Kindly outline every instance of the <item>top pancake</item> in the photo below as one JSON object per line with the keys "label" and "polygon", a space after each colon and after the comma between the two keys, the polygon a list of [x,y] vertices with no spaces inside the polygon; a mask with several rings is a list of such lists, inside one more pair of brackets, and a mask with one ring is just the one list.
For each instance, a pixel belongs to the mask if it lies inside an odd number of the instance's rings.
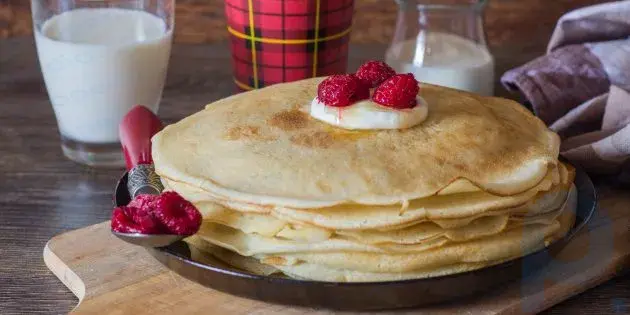
{"label": "top pancake", "polygon": [[314,97],[321,77],[290,83],[280,84],[230,97],[208,105],[204,110],[165,128],[153,138],[153,156],[157,174],[198,187],[213,194],[241,202],[263,205],[278,205],[299,208],[315,208],[347,203],[386,205],[399,203],[436,194],[458,179],[464,179],[484,190],[497,195],[512,195],[528,190],[542,180],[550,166],[557,163],[559,138],[518,103],[506,99],[483,97],[451,89],[421,84],[420,94],[429,105],[429,116],[421,125],[403,130],[355,131],[340,129],[311,118],[305,111]]}

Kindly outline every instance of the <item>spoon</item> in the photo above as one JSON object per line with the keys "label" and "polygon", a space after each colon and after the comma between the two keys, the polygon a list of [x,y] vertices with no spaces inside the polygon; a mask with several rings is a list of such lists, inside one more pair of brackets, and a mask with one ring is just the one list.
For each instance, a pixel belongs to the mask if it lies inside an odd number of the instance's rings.
{"label": "spoon", "polygon": [[145,247],[150,247],[154,248],[167,246],[176,242],[186,237],[181,235],[167,234],[152,234],[130,233],[125,233],[117,232],[112,230],[112,234],[113,234],[120,239],[128,243]]}
{"label": "spoon", "polygon": [[[119,127],[119,133],[128,172],[126,176],[127,180],[121,179],[116,190],[116,195],[127,192],[131,200],[140,194],[150,194],[159,195],[163,189],[159,176],[155,173],[151,153],[151,137],[161,130],[163,126],[159,118],[144,106],[137,105],[126,114]],[[147,247],[162,247],[167,246],[184,238],[184,235],[127,233],[112,231],[111,232],[120,239],[131,244]],[[125,187],[120,186],[126,183]]]}

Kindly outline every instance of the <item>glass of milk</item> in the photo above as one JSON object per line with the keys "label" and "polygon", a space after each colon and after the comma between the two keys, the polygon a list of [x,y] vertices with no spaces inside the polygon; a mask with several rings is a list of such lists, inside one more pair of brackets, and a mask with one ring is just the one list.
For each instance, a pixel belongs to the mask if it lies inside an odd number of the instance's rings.
{"label": "glass of milk", "polygon": [[483,95],[494,95],[494,60],[487,46],[485,36],[483,21],[483,14],[487,0],[397,0],[399,7],[396,29],[392,42],[386,53],[386,62],[399,72],[412,72],[419,81],[467,91]]}
{"label": "glass of milk", "polygon": [[124,116],[134,105],[139,104],[157,112],[163,89],[170,54],[172,33],[174,25],[174,0],[32,0],[32,9],[35,38],[39,60],[48,94],[58,123],[63,153],[70,159],[79,163],[96,167],[120,167],[124,165],[118,134],[118,126]]}

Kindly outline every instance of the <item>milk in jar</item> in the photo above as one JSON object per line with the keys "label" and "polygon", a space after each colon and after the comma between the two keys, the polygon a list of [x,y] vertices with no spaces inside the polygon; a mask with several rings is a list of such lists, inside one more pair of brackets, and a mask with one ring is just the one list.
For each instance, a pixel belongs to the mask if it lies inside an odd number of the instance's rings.
{"label": "milk in jar", "polygon": [[124,115],[136,104],[143,104],[156,113],[160,101],[170,53],[172,32],[161,18],[143,11],[117,8],[82,8],[61,13],[50,18],[35,33],[38,55],[47,90],[52,103],[62,137],[83,143],[118,143],[118,126]]}
{"label": "milk in jar", "polygon": [[449,87],[489,96],[494,94],[494,60],[485,45],[481,45],[469,39],[450,33],[435,31],[423,31],[415,38],[402,41],[393,44],[388,51],[386,57],[386,62],[394,68],[398,73],[413,73],[418,81]]}

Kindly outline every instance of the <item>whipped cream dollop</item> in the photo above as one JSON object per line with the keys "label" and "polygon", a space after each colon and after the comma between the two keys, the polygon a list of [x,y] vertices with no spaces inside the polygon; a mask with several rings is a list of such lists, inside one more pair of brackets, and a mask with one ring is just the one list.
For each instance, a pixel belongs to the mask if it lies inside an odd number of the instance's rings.
{"label": "whipped cream dollop", "polygon": [[314,118],[338,127],[349,129],[406,129],[417,125],[424,121],[428,114],[428,108],[426,103],[419,95],[416,99],[418,104],[413,108],[401,109],[386,107],[374,102],[370,99],[366,99],[345,107],[338,107],[328,106],[319,101],[317,97],[312,100],[310,107],[310,115]]}

